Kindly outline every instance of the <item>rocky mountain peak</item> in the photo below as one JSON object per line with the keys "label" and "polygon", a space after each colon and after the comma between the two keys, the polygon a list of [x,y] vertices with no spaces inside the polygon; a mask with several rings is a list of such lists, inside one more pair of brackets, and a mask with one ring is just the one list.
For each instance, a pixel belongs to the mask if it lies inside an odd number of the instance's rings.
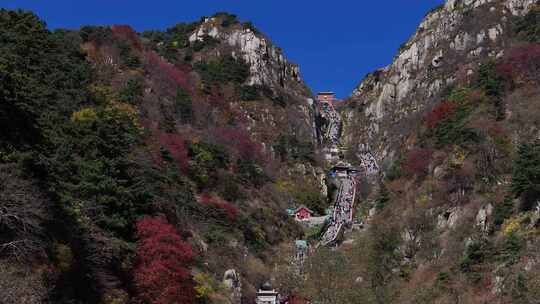
{"label": "rocky mountain peak", "polygon": [[[211,17],[205,18],[189,37],[189,42],[202,41],[206,39],[215,39],[230,47],[233,55],[241,58],[250,65],[250,76],[247,82],[250,85],[257,85],[266,86],[275,89],[284,89],[296,94],[298,87],[306,88],[300,75],[300,69],[297,65],[288,61],[285,57],[282,50],[276,46],[250,23],[240,23],[233,14],[219,13]],[[303,88],[304,93],[308,94],[308,90]]]}
{"label": "rocky mountain peak", "polygon": [[514,17],[526,14],[539,1],[533,0],[449,0],[444,4],[429,12],[408,41],[402,45],[391,64],[367,75],[352,93],[349,103],[349,107],[345,112],[346,125],[344,140],[358,160],[371,159],[370,164],[374,161],[380,162],[384,159],[392,159],[395,149],[403,143],[404,131],[409,127],[422,111],[428,107],[443,90],[462,78],[466,78],[474,72],[480,62],[486,58],[502,57],[503,53]]}

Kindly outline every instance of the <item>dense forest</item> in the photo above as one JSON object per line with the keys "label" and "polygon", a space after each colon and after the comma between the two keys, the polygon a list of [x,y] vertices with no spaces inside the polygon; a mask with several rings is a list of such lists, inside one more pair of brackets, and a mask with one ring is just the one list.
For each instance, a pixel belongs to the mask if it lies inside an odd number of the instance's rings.
{"label": "dense forest", "polygon": [[[165,31],[134,32],[129,26],[85,26],[78,30],[48,30],[44,22],[31,12],[0,10],[0,272],[2,303],[38,303],[45,300],[56,303],[126,303],[132,300],[143,303],[203,303],[214,297],[219,301],[223,271],[231,267],[242,268],[243,277],[257,285],[265,280],[266,264],[272,256],[272,246],[300,234],[300,228],[284,213],[284,204],[293,193],[277,184],[282,179],[280,170],[297,159],[315,163],[312,141],[299,140],[291,133],[276,134],[276,155],[271,155],[251,135],[239,103],[264,103],[283,112],[289,107],[287,97],[262,86],[245,85],[250,67],[240,57],[203,55],[219,43],[211,39],[189,43],[187,36],[199,23],[176,25]],[[218,14],[223,27],[246,27],[232,15]]]}

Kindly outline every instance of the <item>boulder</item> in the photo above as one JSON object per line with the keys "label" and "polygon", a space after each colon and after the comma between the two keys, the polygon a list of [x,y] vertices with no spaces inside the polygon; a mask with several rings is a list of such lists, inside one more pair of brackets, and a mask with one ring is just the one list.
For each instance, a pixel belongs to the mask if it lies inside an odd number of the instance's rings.
{"label": "boulder", "polygon": [[235,269],[230,269],[226,271],[225,272],[223,278],[223,284],[230,292],[229,298],[231,299],[232,303],[239,303],[241,302],[242,294],[242,286],[240,276]]}
{"label": "boulder", "polygon": [[476,225],[483,233],[487,233],[489,228],[488,220],[491,215],[493,211],[493,205],[490,203],[480,208],[476,216]]}

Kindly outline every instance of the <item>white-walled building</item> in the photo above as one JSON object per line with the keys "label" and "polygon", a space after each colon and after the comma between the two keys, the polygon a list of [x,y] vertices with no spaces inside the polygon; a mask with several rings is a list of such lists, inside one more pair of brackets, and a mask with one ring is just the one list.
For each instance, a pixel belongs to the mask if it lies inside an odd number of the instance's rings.
{"label": "white-walled building", "polygon": [[279,294],[276,290],[272,288],[271,284],[269,282],[265,282],[261,287],[257,293],[256,304],[279,304]]}

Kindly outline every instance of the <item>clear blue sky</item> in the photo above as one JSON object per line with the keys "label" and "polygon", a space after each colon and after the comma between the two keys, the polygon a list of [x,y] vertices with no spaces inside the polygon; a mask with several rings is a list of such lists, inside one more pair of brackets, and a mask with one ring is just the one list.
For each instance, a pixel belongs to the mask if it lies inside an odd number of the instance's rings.
{"label": "clear blue sky", "polygon": [[399,47],[413,32],[427,11],[445,1],[441,0],[335,0],[331,1],[309,0],[130,0],[0,0],[0,7],[12,9],[19,8],[32,10],[47,22],[50,28],[78,28],[82,25],[129,24],[139,31],[150,29],[164,29],[178,22],[198,20],[202,16],[207,16],[219,11],[225,11],[237,14],[242,21],[250,21],[273,40],[275,44],[283,48],[287,57],[292,61],[299,64],[303,77],[314,92],[322,90],[333,90],[341,97],[347,97],[366,73],[389,64]]}

